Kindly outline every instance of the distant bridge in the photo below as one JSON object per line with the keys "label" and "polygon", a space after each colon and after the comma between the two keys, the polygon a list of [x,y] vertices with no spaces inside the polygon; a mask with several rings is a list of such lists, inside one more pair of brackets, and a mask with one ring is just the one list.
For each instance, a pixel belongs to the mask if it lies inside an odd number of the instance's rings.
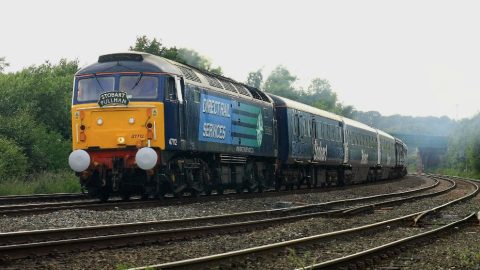
{"label": "distant bridge", "polygon": [[446,153],[447,148],[448,144],[448,137],[444,136],[424,135],[403,134],[399,133],[392,133],[392,135],[400,139],[408,145],[409,151],[413,151],[416,147],[418,150],[417,154],[418,158],[417,170],[422,172],[424,168],[430,168],[439,165],[440,159],[442,155]]}

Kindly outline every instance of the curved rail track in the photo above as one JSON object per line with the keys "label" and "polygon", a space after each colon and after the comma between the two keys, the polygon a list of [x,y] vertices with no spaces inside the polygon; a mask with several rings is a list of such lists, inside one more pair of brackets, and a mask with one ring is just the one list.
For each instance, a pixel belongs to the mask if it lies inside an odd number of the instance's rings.
{"label": "curved rail track", "polygon": [[79,193],[57,193],[55,194],[45,194],[23,195],[14,195],[0,196],[0,205],[10,204],[14,203],[37,202],[57,201],[64,200],[81,200],[87,198],[87,194]]}
{"label": "curved rail track", "polygon": [[[452,184],[447,188],[439,191],[413,196],[406,196],[411,194],[427,190],[438,186],[440,181],[436,180],[432,185],[411,190],[329,202],[295,207],[283,209],[256,211],[231,214],[183,219],[119,224],[92,226],[86,227],[54,229],[6,233],[0,234],[0,242],[8,244],[0,247],[0,256],[5,260],[25,257],[32,254],[43,255],[63,251],[84,249],[119,246],[136,243],[161,242],[203,236],[211,234],[228,233],[267,227],[281,223],[322,216],[337,215],[351,215],[361,210],[401,203],[411,200],[440,195],[456,187],[455,182],[446,180]],[[349,203],[364,203],[369,201],[383,199],[392,197],[401,197],[396,199],[343,208],[331,209]]]}
{"label": "curved rail track", "polygon": [[[399,217],[383,221],[354,228],[327,233],[261,246],[234,251],[197,258],[178,261],[143,267],[131,268],[136,270],[145,269],[198,269],[207,268],[213,266],[223,265],[236,264],[233,262],[244,261],[250,257],[261,257],[267,254],[283,252],[288,247],[299,247],[308,246],[316,242],[327,240],[368,231],[377,230],[386,226],[400,226],[405,223],[410,224],[418,223],[421,219],[427,215],[459,202],[467,200],[477,195],[479,191],[479,187],[475,182],[465,181],[473,187],[473,191],[466,195],[430,209]],[[394,247],[407,242],[415,241],[422,238],[427,237],[465,223],[473,218],[473,214],[467,217],[437,229],[393,242],[382,246],[356,254],[347,256],[321,264],[310,266],[313,269],[324,267],[332,267],[334,268],[371,255],[377,252],[388,252],[387,249]]]}
{"label": "curved rail track", "polygon": [[[244,194],[230,193],[224,194],[220,196],[213,195],[213,196],[204,195],[199,197],[190,197],[186,196],[181,198],[171,197],[166,197],[159,200],[146,200],[136,199],[129,201],[123,201],[119,200],[102,203],[92,199],[80,201],[75,201],[38,203],[26,204],[0,205],[0,216],[5,215],[26,215],[46,213],[63,210],[76,209],[105,210],[117,208],[127,209],[134,208],[139,208],[176,205],[206,202],[219,200],[240,199],[248,199],[260,196],[265,197],[274,197],[292,194],[298,194],[315,193],[328,192],[334,190],[347,189],[355,186],[347,187],[333,187],[318,189],[308,189],[288,190],[278,191],[270,190],[263,193],[242,193]],[[61,195],[50,197],[47,195],[40,195],[38,199],[43,197],[49,200],[53,200]],[[16,197],[20,198],[29,196],[18,195],[11,198]],[[364,184],[366,185],[372,185],[380,183],[380,182]],[[36,196],[30,196],[31,199]]]}

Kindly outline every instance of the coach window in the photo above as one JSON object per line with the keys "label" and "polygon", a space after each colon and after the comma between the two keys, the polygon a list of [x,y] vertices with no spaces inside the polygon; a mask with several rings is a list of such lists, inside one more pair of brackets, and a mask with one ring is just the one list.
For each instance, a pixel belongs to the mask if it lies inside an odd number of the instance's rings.
{"label": "coach window", "polygon": [[315,140],[317,137],[316,123],[315,120],[312,120],[311,125],[312,136]]}
{"label": "coach window", "polygon": [[298,136],[300,136],[299,118],[299,116],[300,115],[296,114],[294,116],[294,134]]}
{"label": "coach window", "polygon": [[306,135],[307,137],[311,137],[311,120],[306,120]]}
{"label": "coach window", "polygon": [[302,115],[299,116],[302,118],[300,122],[300,131],[299,133],[301,137],[304,137],[305,135],[305,120],[302,116]]}
{"label": "coach window", "polygon": [[166,81],[166,85],[165,88],[166,98],[170,100],[177,100],[176,90],[175,85],[175,79],[172,77],[167,77]]}

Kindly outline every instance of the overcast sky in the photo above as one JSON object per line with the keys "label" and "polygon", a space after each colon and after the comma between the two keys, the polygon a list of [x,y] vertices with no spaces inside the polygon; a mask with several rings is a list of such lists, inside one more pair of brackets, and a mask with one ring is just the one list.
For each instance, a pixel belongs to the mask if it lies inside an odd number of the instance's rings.
{"label": "overcast sky", "polygon": [[470,117],[480,111],[480,2],[476,1],[295,1],[184,1],[25,1],[18,0],[2,2],[0,21],[0,57],[4,56],[11,65],[6,71],[13,71],[49,60],[55,62],[62,58],[78,59],[82,65],[96,61],[101,54],[127,50],[139,35],[160,38],[165,45],[190,48],[210,58],[215,66],[221,66],[225,75],[245,82],[248,72],[263,68],[265,77],[277,65],[283,65],[299,78],[298,85],[306,87],[311,79],[317,77],[327,79],[343,103],[364,111],[375,110],[385,115],[397,114],[417,116],[437,116],[446,115],[452,118]]}

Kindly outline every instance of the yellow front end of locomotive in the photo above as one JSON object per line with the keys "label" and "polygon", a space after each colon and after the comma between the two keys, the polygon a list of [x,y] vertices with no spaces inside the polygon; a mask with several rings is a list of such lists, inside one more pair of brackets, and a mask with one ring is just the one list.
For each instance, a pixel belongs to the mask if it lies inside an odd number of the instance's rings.
{"label": "yellow front end of locomotive", "polygon": [[118,149],[135,147],[136,148],[148,147],[156,148],[161,150],[165,149],[164,105],[162,102],[132,102],[127,106],[112,106],[100,107],[95,104],[80,104],[72,106],[72,141],[74,150],[81,149]]}

